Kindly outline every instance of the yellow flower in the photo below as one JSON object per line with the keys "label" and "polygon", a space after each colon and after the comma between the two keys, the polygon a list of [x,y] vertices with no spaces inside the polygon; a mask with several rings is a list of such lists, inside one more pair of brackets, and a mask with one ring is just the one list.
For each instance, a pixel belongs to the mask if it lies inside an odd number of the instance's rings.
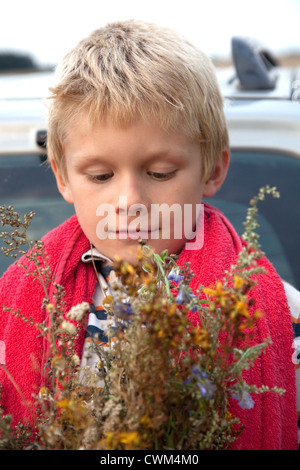
{"label": "yellow flower", "polygon": [[128,264],[127,267],[127,272],[133,275],[134,273],[135,275],[135,270],[133,266],[130,264]]}
{"label": "yellow flower", "polygon": [[52,359],[51,363],[52,367],[58,370],[63,371],[65,369],[66,365],[65,358],[61,356],[56,356]]}
{"label": "yellow flower", "polygon": [[222,282],[218,281],[216,284],[216,288],[215,289],[209,288],[204,288],[203,291],[206,294],[211,297],[215,297],[216,299],[219,303],[221,307],[225,307],[227,302],[228,294],[228,293],[223,287]]}
{"label": "yellow flower", "polygon": [[57,402],[57,406],[60,408],[65,409],[69,406],[69,401],[66,399],[62,399],[64,400],[61,400]]}
{"label": "yellow flower", "polygon": [[143,250],[141,246],[142,245],[139,245],[138,250],[138,260],[141,261],[142,261],[144,254],[143,255]]}
{"label": "yellow flower", "polygon": [[107,295],[103,300],[103,306],[110,305],[111,305],[114,299],[113,296],[109,295]]}
{"label": "yellow flower", "polygon": [[112,432],[108,432],[107,434],[106,432],[105,439],[107,444],[109,448],[111,448],[114,442],[114,440],[115,434]]}
{"label": "yellow flower", "polygon": [[249,318],[249,313],[248,308],[245,302],[241,301],[237,301],[237,302],[235,306],[236,309],[239,314],[247,318]]}
{"label": "yellow flower", "polygon": [[144,415],[140,420],[140,424],[141,424],[147,427],[148,428],[153,428],[153,424],[152,424],[151,420],[148,415]]}
{"label": "yellow flower", "polygon": [[215,297],[221,294],[221,289],[219,285],[218,284],[220,283],[217,283],[216,289],[211,288],[207,287],[203,289],[203,292],[209,296]]}
{"label": "yellow flower", "polygon": [[130,446],[134,447],[138,446],[140,442],[140,438],[137,432],[122,432],[124,433],[120,433],[119,439],[121,443],[128,445],[126,446]]}
{"label": "yellow flower", "polygon": [[236,289],[240,289],[240,287],[242,287],[245,282],[240,276],[236,275],[234,277],[234,288]]}
{"label": "yellow flower", "polygon": [[176,315],[177,309],[178,308],[176,304],[171,304],[168,306],[167,315],[169,316],[173,316],[175,313]]}
{"label": "yellow flower", "polygon": [[125,449],[128,450],[134,450],[140,443],[140,438],[137,432],[125,432],[117,433],[109,432],[105,434],[105,441],[106,447],[110,450],[115,450],[119,448],[120,448],[120,444],[121,444],[125,445]]}
{"label": "yellow flower", "polygon": [[193,343],[196,345],[200,346],[202,349],[206,350],[210,348],[211,347],[210,340],[210,336],[207,330],[203,329],[198,326],[192,330],[191,331],[191,335],[193,339]]}
{"label": "yellow flower", "polygon": [[219,281],[216,283],[216,287],[215,291],[217,296],[222,296],[224,293],[225,292],[221,281]]}
{"label": "yellow flower", "polygon": [[50,390],[46,387],[42,387],[39,391],[39,394],[40,398],[46,399],[50,394]]}

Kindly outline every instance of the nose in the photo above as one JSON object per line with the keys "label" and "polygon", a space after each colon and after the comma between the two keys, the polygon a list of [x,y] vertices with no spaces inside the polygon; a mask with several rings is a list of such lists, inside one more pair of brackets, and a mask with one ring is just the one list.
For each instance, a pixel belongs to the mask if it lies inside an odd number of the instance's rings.
{"label": "nose", "polygon": [[137,177],[139,176],[128,174],[122,177],[119,182],[118,189],[118,193],[115,206],[116,213],[119,215],[133,216],[140,215],[144,214],[148,209],[148,205],[147,198],[145,191],[143,188],[142,180]]}

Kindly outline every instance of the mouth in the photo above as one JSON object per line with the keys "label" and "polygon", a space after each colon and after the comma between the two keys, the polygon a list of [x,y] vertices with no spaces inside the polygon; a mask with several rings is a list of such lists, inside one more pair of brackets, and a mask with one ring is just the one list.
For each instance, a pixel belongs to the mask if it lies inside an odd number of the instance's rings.
{"label": "mouth", "polygon": [[146,240],[153,238],[158,238],[160,229],[156,228],[157,229],[145,230],[134,230],[122,229],[114,231],[109,231],[108,236],[109,238],[125,240],[137,240],[141,239]]}

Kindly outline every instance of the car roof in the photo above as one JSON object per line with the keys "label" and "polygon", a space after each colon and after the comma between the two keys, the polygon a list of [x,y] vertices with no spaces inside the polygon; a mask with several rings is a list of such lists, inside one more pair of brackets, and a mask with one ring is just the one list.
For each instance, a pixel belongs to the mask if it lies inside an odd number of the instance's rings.
{"label": "car roof", "polygon": [[54,77],[54,73],[49,71],[45,72],[41,72],[21,74],[6,74],[0,75],[0,147],[1,153],[39,153],[41,149],[37,142],[37,136],[38,132],[47,128],[47,109],[46,98],[49,93],[49,89]]}
{"label": "car roof", "polygon": [[54,71],[36,71],[38,72],[24,73],[6,73],[0,75],[0,100],[9,100],[44,99],[48,94],[48,88],[54,77]]}
{"label": "car roof", "polygon": [[230,145],[232,149],[240,148],[261,149],[277,152],[285,152],[300,158],[300,104],[290,101],[283,101],[279,103],[277,100],[249,100],[237,101],[228,97],[225,101],[225,111],[230,137]]}

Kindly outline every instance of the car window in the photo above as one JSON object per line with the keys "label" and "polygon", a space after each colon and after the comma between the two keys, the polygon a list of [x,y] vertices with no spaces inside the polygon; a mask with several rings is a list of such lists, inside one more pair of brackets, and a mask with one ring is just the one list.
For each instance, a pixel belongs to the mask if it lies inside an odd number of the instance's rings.
{"label": "car window", "polygon": [[[28,233],[30,240],[38,240],[50,230],[54,228],[75,213],[73,205],[66,203],[58,191],[53,173],[50,167],[46,165],[44,156],[35,154],[20,154],[18,155],[4,155],[0,156],[0,205],[13,205],[20,215],[33,211],[36,213]],[[0,277],[12,261],[12,258],[4,256],[0,253]],[[3,246],[3,240],[0,238],[0,246]]]}
{"label": "car window", "polygon": [[271,196],[267,196],[265,201],[258,204],[259,214],[258,220],[260,225],[258,231],[262,248],[282,278],[300,289],[300,252],[299,248],[300,232],[300,211],[299,207],[300,197],[300,159],[294,156],[280,153],[261,151],[233,151],[228,176],[223,186],[213,198],[206,199],[206,202],[220,208],[231,221],[239,234],[243,233],[244,229],[243,225],[250,199],[257,194],[260,188],[267,185],[276,186],[280,194],[280,199],[275,199]]}

